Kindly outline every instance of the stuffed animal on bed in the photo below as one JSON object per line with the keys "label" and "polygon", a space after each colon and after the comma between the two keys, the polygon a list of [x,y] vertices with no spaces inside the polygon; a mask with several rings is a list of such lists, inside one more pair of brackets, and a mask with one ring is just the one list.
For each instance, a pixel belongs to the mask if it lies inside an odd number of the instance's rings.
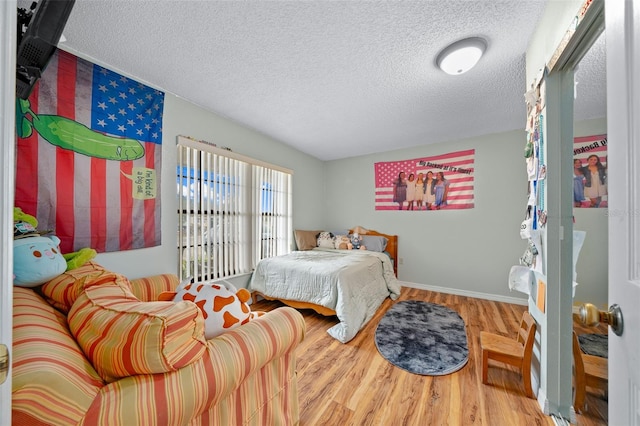
{"label": "stuffed animal on bed", "polygon": [[247,302],[251,298],[249,291],[243,288],[236,290],[234,286],[229,283],[192,283],[189,278],[180,284],[176,292],[163,292],[160,296],[159,300],[190,301],[196,304],[202,312],[205,322],[205,338],[210,339],[263,315],[265,312],[252,312]]}
{"label": "stuffed animal on bed", "polygon": [[317,246],[323,248],[334,248],[334,235],[330,232],[322,231],[324,232],[320,232],[317,236]]}
{"label": "stuffed animal on bed", "polygon": [[351,243],[354,249],[366,250],[366,248],[362,243],[363,238],[356,232],[354,232],[351,236]]}
{"label": "stuffed animal on bed", "polygon": [[350,238],[346,235],[337,235],[334,240],[334,248],[343,250],[352,249],[353,247],[351,243]]}

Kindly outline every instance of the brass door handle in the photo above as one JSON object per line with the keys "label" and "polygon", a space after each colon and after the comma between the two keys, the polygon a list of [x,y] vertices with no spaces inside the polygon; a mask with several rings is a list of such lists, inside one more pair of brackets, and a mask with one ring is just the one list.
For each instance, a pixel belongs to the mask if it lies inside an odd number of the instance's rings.
{"label": "brass door handle", "polygon": [[7,346],[3,344],[0,344],[0,384],[4,383],[7,377],[9,368],[9,352]]}
{"label": "brass door handle", "polygon": [[620,336],[623,332],[623,319],[622,312],[618,304],[611,305],[608,311],[601,311],[594,305],[590,303],[585,303],[580,306],[578,314],[582,324],[588,326],[595,326],[602,322],[609,325],[616,335]]}

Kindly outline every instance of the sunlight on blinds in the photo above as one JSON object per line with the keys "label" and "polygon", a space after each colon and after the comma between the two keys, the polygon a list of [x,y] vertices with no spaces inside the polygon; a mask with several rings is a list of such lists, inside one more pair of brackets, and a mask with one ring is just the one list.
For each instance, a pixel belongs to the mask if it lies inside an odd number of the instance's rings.
{"label": "sunlight on blinds", "polygon": [[253,186],[260,189],[254,192],[252,212],[253,212],[253,221],[257,242],[253,248],[253,257],[254,263],[263,258],[275,256],[288,253],[291,241],[289,235],[292,228],[291,201],[291,174],[259,166],[253,166]]}
{"label": "sunlight on blinds", "polygon": [[209,281],[249,273],[260,259],[290,252],[292,243],[292,210],[291,173],[267,167],[264,163],[254,164],[234,158],[218,149],[191,141],[189,144],[178,143],[177,190],[179,198],[178,209],[178,255],[182,278],[193,277],[199,281]]}

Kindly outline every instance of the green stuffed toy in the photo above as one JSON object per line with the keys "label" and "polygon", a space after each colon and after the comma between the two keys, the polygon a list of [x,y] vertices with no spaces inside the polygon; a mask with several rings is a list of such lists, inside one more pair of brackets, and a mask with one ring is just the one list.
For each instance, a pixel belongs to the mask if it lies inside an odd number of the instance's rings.
{"label": "green stuffed toy", "polygon": [[94,249],[86,248],[81,248],[81,249],[72,253],[63,254],[62,256],[67,262],[67,271],[81,267],[83,265],[95,257],[97,253]]}
{"label": "green stuffed toy", "polygon": [[97,253],[94,249],[88,248],[83,248],[79,250],[80,251],[64,254],[62,255],[66,261],[67,265],[66,271],[68,271],[79,267],[83,265],[87,262],[95,257]]}
{"label": "green stuffed toy", "polygon": [[20,207],[14,207],[14,222],[25,222],[29,224],[33,227],[33,229],[37,228],[38,224],[38,222],[36,218],[23,212]]}

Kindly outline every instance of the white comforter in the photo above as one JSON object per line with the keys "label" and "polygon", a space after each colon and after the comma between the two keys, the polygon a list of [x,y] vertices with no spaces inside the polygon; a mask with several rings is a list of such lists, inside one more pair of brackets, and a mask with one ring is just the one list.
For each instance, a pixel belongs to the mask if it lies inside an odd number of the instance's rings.
{"label": "white comforter", "polygon": [[248,288],[273,298],[309,302],[335,310],[340,323],[327,330],[329,334],[341,342],[345,343],[352,339],[358,332],[373,316],[386,297],[396,300],[400,293],[400,284],[394,275],[392,263],[387,254],[363,250],[341,250],[317,248],[307,251],[296,251],[289,254],[261,260],[252,275]]}

